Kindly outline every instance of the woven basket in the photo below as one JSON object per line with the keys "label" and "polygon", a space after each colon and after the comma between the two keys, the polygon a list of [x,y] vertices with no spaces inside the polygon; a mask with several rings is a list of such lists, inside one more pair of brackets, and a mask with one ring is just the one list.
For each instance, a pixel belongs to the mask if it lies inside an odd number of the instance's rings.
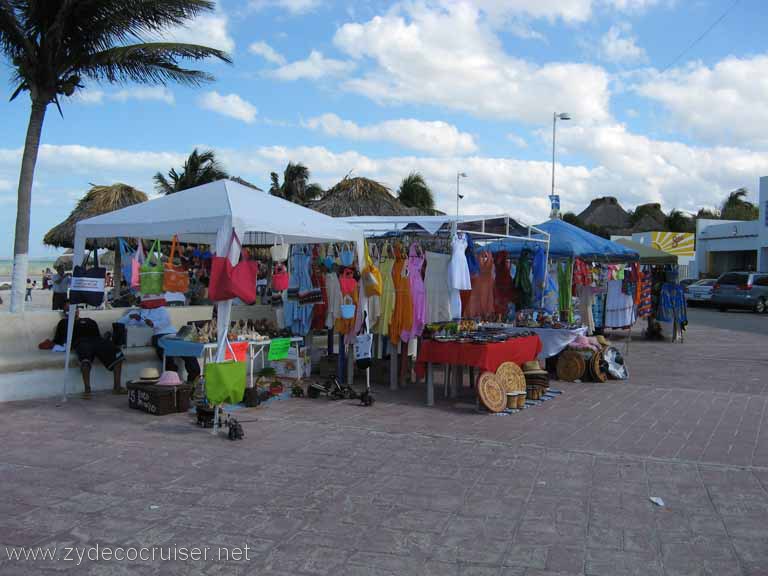
{"label": "woven basket", "polygon": [[607,373],[603,369],[602,363],[603,357],[603,350],[594,354],[587,368],[589,376],[592,381],[602,383],[607,381]]}
{"label": "woven basket", "polygon": [[558,379],[564,381],[574,381],[583,377],[585,371],[586,365],[583,355],[580,352],[571,350],[565,350],[558,357],[556,369]]}
{"label": "woven basket", "polygon": [[524,374],[520,367],[513,362],[505,362],[500,365],[496,371],[496,373],[503,385],[507,393],[512,392],[525,391],[526,379]]}
{"label": "woven basket", "polygon": [[506,408],[507,402],[507,398],[505,390],[500,378],[494,373],[490,372],[484,372],[478,379],[477,388],[480,399],[483,404],[489,411],[497,413],[502,411]]}

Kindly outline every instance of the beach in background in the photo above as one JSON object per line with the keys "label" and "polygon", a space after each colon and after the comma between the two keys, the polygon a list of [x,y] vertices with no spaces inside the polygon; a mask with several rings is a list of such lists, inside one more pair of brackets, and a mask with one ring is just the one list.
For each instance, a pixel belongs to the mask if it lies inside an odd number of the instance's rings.
{"label": "beach in background", "polygon": [[[46,259],[33,259],[29,261],[28,276],[32,281],[37,280],[38,284],[41,284],[43,270],[48,267],[53,271],[54,262],[56,261],[56,258],[50,258]],[[0,283],[11,283],[13,264],[13,259],[0,259]]]}

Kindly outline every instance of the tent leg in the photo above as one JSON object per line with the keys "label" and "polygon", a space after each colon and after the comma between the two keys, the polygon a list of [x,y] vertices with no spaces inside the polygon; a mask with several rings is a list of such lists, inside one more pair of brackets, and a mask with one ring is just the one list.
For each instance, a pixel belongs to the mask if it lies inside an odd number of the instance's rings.
{"label": "tent leg", "polygon": [[398,389],[398,355],[399,345],[394,345],[390,342],[390,390],[395,391]]}
{"label": "tent leg", "polygon": [[339,348],[337,360],[337,377],[341,383],[344,383],[345,375],[345,348],[343,340],[344,338],[343,334],[339,334]]}
{"label": "tent leg", "polygon": [[427,363],[426,382],[426,406],[434,406],[434,392],[433,363]]}
{"label": "tent leg", "polygon": [[347,364],[346,368],[347,372],[346,379],[346,384],[351,387],[354,381],[354,352],[353,347],[354,346],[350,345],[348,350],[347,357]]}

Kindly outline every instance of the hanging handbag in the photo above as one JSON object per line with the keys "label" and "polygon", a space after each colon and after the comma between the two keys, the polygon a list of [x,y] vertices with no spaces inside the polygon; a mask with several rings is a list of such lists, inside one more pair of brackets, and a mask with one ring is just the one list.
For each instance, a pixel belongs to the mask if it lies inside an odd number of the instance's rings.
{"label": "hanging handbag", "polygon": [[277,244],[276,238],[274,245],[270,248],[270,252],[271,258],[274,262],[285,262],[288,258],[290,245],[284,243],[282,235],[280,239],[281,243]]}
{"label": "hanging handbag", "polygon": [[373,335],[367,331],[367,312],[363,312],[364,318],[360,333],[356,336],[354,352],[355,352],[355,362],[358,369],[364,370],[370,368],[372,364],[372,351]]}
{"label": "hanging handbag", "polygon": [[272,275],[272,286],[273,290],[280,292],[288,289],[289,285],[289,275],[286,266],[281,263],[276,263]]}
{"label": "hanging handbag", "polygon": [[367,242],[365,242],[364,247],[366,266],[362,274],[365,292],[367,297],[381,296],[382,292],[382,278],[379,269],[375,266],[368,250]]}
{"label": "hanging handbag", "polygon": [[357,282],[354,276],[354,271],[350,268],[346,268],[342,273],[339,279],[340,287],[342,294],[349,295],[353,294],[357,288]]}
{"label": "hanging handbag", "polygon": [[82,266],[74,266],[73,270],[69,298],[70,304],[83,304],[95,307],[100,306],[104,300],[106,268],[98,266],[98,261],[96,250],[92,250],[94,266],[86,269],[87,257]]}
{"label": "hanging handbag", "polygon": [[[222,362],[206,362],[204,372],[206,397],[213,406],[224,403],[236,404],[242,401],[246,385],[247,375],[247,363],[227,360]],[[236,354],[227,338],[225,343],[231,355],[236,358]]]}
{"label": "hanging handbag", "polygon": [[348,320],[355,318],[356,306],[353,299],[351,295],[347,295],[343,297],[342,303],[340,306],[341,319]]}
{"label": "hanging handbag", "polygon": [[340,252],[340,256],[341,264],[348,267],[354,265],[354,252],[350,244],[344,244]]}
{"label": "hanging handbag", "polygon": [[133,263],[135,252],[123,238],[118,238],[119,249],[121,257],[121,267],[122,275],[128,286],[131,286],[132,282]]}
{"label": "hanging handbag", "polygon": [[163,280],[163,289],[168,292],[173,292],[184,293],[188,291],[189,287],[189,273],[181,266],[175,266],[174,261],[177,245],[177,236],[173,235],[170,254],[167,262],[164,267]]}
{"label": "hanging handbag", "polygon": [[[221,301],[238,298],[247,304],[253,304],[256,300],[256,286],[258,274],[258,261],[246,259],[238,237],[233,230],[229,246],[224,256],[215,255],[212,260],[209,288],[209,298],[213,301]],[[228,256],[235,240],[241,249],[241,260],[233,266]]]}
{"label": "hanging handbag", "polygon": [[140,290],[140,266],[144,261],[143,244],[141,239],[139,239],[136,250],[131,260],[131,279],[129,285],[131,289]]}
{"label": "hanging handbag", "polygon": [[150,249],[144,261],[140,266],[140,292],[143,294],[158,294],[163,292],[163,276],[164,272],[160,256],[160,245],[159,240],[155,240]]}

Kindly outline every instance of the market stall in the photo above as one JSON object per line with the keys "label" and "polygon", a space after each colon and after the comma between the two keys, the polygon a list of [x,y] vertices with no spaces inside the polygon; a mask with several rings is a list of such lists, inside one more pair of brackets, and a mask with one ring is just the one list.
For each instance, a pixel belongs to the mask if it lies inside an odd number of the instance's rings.
{"label": "market stall", "polygon": [[[390,355],[390,389],[395,390],[402,386],[408,369],[408,357],[416,357],[415,374],[419,382],[432,364],[458,366],[457,377],[467,367],[493,372],[504,361],[522,365],[535,359],[541,351],[541,342],[534,333],[516,339],[512,333],[496,335],[502,340],[484,342],[479,323],[469,330],[464,326],[457,338],[449,342],[431,337],[433,332],[442,330],[454,320],[464,318],[504,324],[514,319],[518,294],[527,307],[536,306],[530,274],[541,274],[540,283],[545,282],[548,247],[548,232],[525,225],[506,215],[452,217],[447,215],[389,217],[369,216],[349,217],[344,220],[363,229],[371,249],[370,258],[384,278],[382,295],[369,299],[369,318],[374,332],[379,337],[379,358],[386,342]],[[502,240],[526,247],[525,266],[520,266],[519,278],[515,278],[512,261],[504,257],[493,258],[485,245]],[[433,404],[432,379],[427,377],[427,405]]]}
{"label": "market stall", "polygon": [[[221,180],[78,222],[76,228],[73,259],[76,264],[84,263],[86,239],[123,237],[167,241],[177,238],[179,242],[212,245],[214,253],[226,257],[232,266],[236,266],[241,258],[240,241],[263,245],[290,245],[304,245],[318,243],[343,242],[350,247],[351,261],[365,262],[364,237],[360,230],[346,223],[268,194],[261,194],[230,180]],[[216,362],[224,360],[233,297],[219,300],[212,297],[216,302],[217,313]],[[354,296],[359,305],[352,310],[350,321],[353,326],[360,326],[362,322],[360,311],[366,304],[366,294],[361,285]],[[74,314],[70,314],[69,319],[65,369],[69,369],[69,353],[71,346]],[[66,385],[63,392],[66,398]]]}

